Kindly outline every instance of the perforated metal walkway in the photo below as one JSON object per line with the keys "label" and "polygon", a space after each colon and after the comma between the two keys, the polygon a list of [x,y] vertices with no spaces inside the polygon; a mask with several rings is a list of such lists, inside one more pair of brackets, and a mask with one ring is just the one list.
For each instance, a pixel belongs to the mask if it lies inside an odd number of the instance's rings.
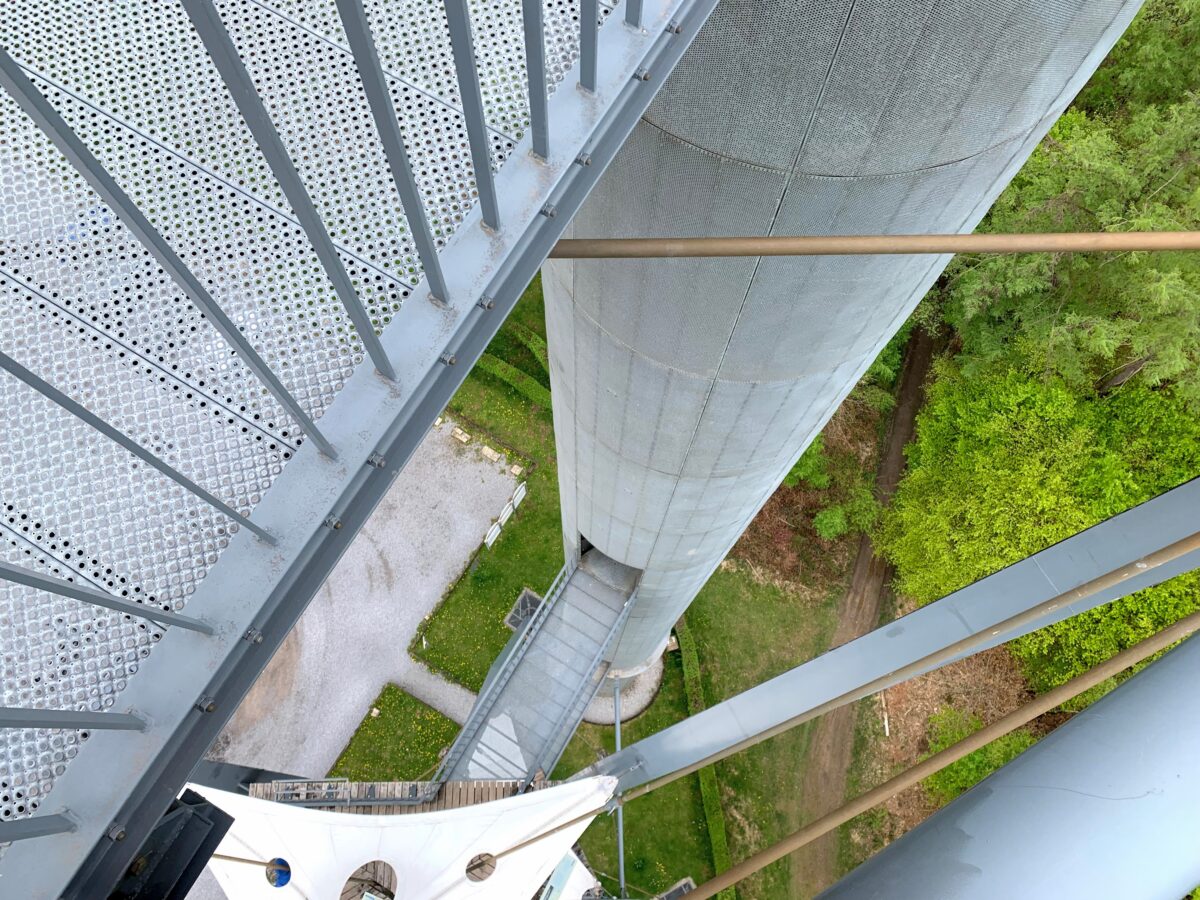
{"label": "perforated metal walkway", "polygon": [[[13,0],[0,18],[0,399],[7,427],[0,439],[0,656],[4,672],[0,719],[0,842],[11,840],[0,863],[7,889],[30,896],[80,896],[116,879],[484,347],[710,12],[716,0],[653,0],[614,8],[621,27],[600,27],[614,9],[588,0],[317,0],[125,0],[97,5],[74,0]],[[116,821],[126,840],[104,839]]]}

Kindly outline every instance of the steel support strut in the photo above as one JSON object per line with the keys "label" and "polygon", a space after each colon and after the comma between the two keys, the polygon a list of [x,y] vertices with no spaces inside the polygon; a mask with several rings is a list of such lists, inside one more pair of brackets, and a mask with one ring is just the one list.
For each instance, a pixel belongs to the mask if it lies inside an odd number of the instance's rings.
{"label": "steel support strut", "polygon": [[16,583],[58,595],[150,620],[163,625],[175,626],[208,635],[214,634],[211,626],[199,620],[175,613],[160,610],[148,605],[124,599],[102,591],[62,579],[39,574],[28,569],[0,562],[0,580]]}
{"label": "steel support strut", "polygon": [[0,367],[49,400],[102,434],[240,525],[244,526],[268,544],[274,545],[277,541],[270,532],[240,514],[230,506],[118,430],[2,352],[0,352]]}

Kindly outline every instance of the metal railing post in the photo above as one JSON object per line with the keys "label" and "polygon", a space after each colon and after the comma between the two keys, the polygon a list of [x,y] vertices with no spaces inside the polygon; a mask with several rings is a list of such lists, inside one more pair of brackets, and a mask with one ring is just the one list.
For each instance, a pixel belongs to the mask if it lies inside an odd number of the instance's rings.
{"label": "metal railing post", "polygon": [[491,161],[490,144],[486,124],[469,15],[466,0],[444,0],[453,55],[483,221],[492,230],[500,230],[500,217]]}
{"label": "metal railing post", "polygon": [[331,238],[247,71],[233,42],[211,0],[180,0],[203,44],[299,222],[357,331],[367,353],[381,375],[394,382],[396,375],[372,323]]}
{"label": "metal railing post", "polygon": [[368,19],[361,0],[337,0],[337,6],[370,108],[417,252],[433,298],[443,302],[448,301],[447,288],[423,202],[418,189],[397,116],[380,62]]}
{"label": "metal railing post", "polygon": [[580,0],[580,87],[594,93],[596,89],[598,65],[599,0]]}
{"label": "metal railing post", "polygon": [[525,52],[533,153],[544,160],[549,156],[549,132],[547,87],[542,0],[522,0]]}

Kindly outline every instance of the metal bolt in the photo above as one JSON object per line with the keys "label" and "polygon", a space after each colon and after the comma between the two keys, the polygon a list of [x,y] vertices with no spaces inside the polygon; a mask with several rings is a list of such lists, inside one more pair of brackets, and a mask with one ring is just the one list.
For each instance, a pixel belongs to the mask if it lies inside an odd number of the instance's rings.
{"label": "metal bolt", "polygon": [[540,209],[540,214],[550,219],[556,218],[557,210],[554,205],[548,203]]}
{"label": "metal bolt", "polygon": [[343,526],[342,520],[335,515],[330,514],[323,522],[324,526],[334,530],[340,530]]}
{"label": "metal bolt", "polygon": [[373,452],[368,456],[366,461],[369,466],[379,469],[386,467],[386,458],[377,452]]}
{"label": "metal bolt", "polygon": [[216,711],[217,707],[217,701],[210,696],[204,695],[195,703],[195,708],[202,713],[211,713]]}
{"label": "metal bolt", "polygon": [[574,161],[581,166],[590,166],[592,162],[592,158],[590,154],[585,152],[580,152]]}
{"label": "metal bolt", "polygon": [[118,823],[113,823],[105,833],[107,838],[114,842],[119,842],[125,840],[127,833],[125,827]]}
{"label": "metal bolt", "polygon": [[635,72],[633,76],[635,80],[643,81],[644,82],[649,80],[651,73],[647,68],[639,67]]}
{"label": "metal bolt", "polygon": [[261,644],[264,640],[264,635],[259,629],[252,627],[247,630],[243,636],[243,639],[252,644]]}
{"label": "metal bolt", "polygon": [[449,366],[455,365],[457,361],[456,356],[447,352],[441,356],[439,360],[442,364]]}
{"label": "metal bolt", "polygon": [[484,310],[490,310],[494,308],[495,304],[494,298],[485,295],[480,298],[477,304],[478,307]]}
{"label": "metal bolt", "polygon": [[677,20],[672,19],[666,27],[666,33],[676,35],[682,33],[682,24]]}

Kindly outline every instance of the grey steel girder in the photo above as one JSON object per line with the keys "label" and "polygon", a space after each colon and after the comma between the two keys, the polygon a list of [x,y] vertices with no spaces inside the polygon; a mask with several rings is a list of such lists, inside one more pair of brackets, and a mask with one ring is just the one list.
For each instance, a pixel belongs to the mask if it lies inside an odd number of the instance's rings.
{"label": "grey steel girder", "polygon": [[1196,479],[1067,539],[933,603],[625,748],[580,773],[617,775],[623,792],[779,732],[826,702],[891,673],[969,635],[983,635],[975,653],[1199,567],[1200,551],[1194,551],[1077,602],[1065,604],[1033,625],[1017,631],[987,634],[988,629],[1016,614],[1195,533],[1200,527],[1200,479]]}

